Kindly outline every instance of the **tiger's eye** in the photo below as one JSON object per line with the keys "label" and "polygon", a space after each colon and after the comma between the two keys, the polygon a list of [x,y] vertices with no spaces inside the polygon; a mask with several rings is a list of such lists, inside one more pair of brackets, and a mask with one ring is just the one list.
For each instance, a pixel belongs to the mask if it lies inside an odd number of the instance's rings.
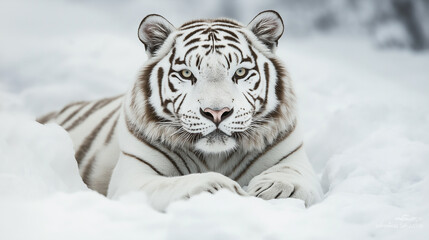
{"label": "tiger's eye", "polygon": [[192,72],[189,70],[186,69],[181,71],[181,75],[185,78],[190,78],[192,76]]}
{"label": "tiger's eye", "polygon": [[240,69],[237,69],[235,73],[237,75],[235,76],[242,77],[246,74],[246,69],[242,68],[238,68]]}

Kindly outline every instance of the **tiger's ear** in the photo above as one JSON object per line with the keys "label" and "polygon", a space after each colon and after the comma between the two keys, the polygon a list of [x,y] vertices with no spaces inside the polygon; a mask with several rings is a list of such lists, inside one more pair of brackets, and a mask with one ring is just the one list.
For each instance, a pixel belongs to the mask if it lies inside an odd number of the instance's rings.
{"label": "tiger's ear", "polygon": [[267,10],[260,13],[248,24],[247,28],[253,32],[260,41],[264,44],[273,52],[278,45],[278,41],[282,35],[284,30],[284,26],[283,21],[280,15],[275,11],[271,10]]}
{"label": "tiger's ear", "polygon": [[138,29],[138,36],[140,40],[145,46],[146,51],[149,57],[155,55],[156,53],[170,34],[177,29],[167,20],[163,17],[156,14],[152,14],[147,16],[142,20]]}

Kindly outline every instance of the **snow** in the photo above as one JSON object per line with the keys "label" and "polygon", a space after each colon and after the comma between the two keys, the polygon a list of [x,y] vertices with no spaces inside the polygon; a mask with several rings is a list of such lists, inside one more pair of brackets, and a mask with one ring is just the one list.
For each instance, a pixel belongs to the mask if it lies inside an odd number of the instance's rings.
{"label": "snow", "polygon": [[[164,214],[149,207],[143,193],[133,193],[114,202],[86,187],[79,176],[71,140],[63,129],[56,125],[41,125],[33,121],[37,115],[56,109],[70,101],[102,97],[124,92],[137,74],[139,68],[145,59],[143,48],[136,37],[137,11],[131,7],[139,4],[131,1],[117,10],[133,13],[123,19],[109,15],[110,11],[65,1],[53,3],[41,1],[41,5],[33,4],[28,6],[23,13],[34,17],[34,28],[24,27],[28,23],[19,18],[20,2],[11,2],[7,10],[0,10],[3,19],[12,18],[0,22],[0,26],[8,33],[0,39],[0,153],[0,239],[289,239],[426,239],[428,234],[429,204],[429,94],[429,53],[381,49],[374,48],[366,37],[340,35],[301,37],[285,36],[279,44],[278,54],[283,58],[294,81],[298,95],[300,116],[304,126],[306,149],[324,188],[325,198],[322,202],[306,209],[301,200],[287,199],[266,201],[250,197],[242,198],[224,190],[214,195],[202,194],[191,199],[171,204]],[[63,15],[59,14],[57,10],[65,7],[70,10]],[[69,30],[60,29],[61,23],[71,24]],[[36,18],[38,10],[43,11],[46,18]],[[180,17],[172,15],[172,22],[182,22]],[[112,28],[105,26],[97,28],[105,22],[113,24]],[[146,11],[157,12],[155,4]],[[58,22],[45,20],[60,17]],[[139,19],[147,13],[139,13]],[[92,18],[91,24],[84,23]]]}

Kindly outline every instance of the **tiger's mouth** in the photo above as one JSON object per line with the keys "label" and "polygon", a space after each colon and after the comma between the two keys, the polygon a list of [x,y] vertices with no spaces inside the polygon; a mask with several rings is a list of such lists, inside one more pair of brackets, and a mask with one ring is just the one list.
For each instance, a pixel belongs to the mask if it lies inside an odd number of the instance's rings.
{"label": "tiger's mouth", "polygon": [[213,143],[217,141],[225,142],[230,136],[218,128],[217,129],[213,131],[205,136],[203,137],[207,138],[207,141],[211,143]]}
{"label": "tiger's mouth", "polygon": [[225,133],[219,129],[216,129],[210,133],[205,136],[203,136],[195,143],[195,147],[196,149],[206,153],[218,153],[227,152],[232,150],[236,148],[237,143],[235,139],[231,136]]}

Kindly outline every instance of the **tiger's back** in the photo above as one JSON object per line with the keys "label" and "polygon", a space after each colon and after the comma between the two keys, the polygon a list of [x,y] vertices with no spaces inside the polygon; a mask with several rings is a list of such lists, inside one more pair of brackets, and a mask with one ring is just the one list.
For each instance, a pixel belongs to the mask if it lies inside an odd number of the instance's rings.
{"label": "tiger's back", "polygon": [[66,106],[59,111],[50,113],[37,119],[39,123],[56,123],[63,127],[69,134],[73,142],[75,153],[75,157],[79,167],[80,174],[83,180],[88,187],[97,191],[102,194],[106,195],[109,182],[112,171],[119,157],[119,146],[117,136],[117,126],[124,95],[92,101],[83,101],[72,103]]}

